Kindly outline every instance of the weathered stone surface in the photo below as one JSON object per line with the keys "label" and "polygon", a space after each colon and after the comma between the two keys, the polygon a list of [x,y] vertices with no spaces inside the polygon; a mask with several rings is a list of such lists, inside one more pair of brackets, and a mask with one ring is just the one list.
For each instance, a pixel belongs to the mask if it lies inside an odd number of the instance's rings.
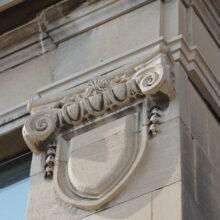
{"label": "weathered stone surface", "polygon": [[50,83],[51,79],[50,72],[51,74],[51,64],[52,54],[47,54],[42,56],[8,71],[4,72],[0,74],[0,100],[1,104],[0,111],[1,111],[25,101],[36,95],[37,90],[46,84]]}
{"label": "weathered stone surface", "polygon": [[[37,128],[39,133],[32,132],[33,136],[40,134],[36,139],[40,146],[45,139],[45,145],[62,130],[70,129],[74,130],[74,126],[83,126],[109,114],[109,104],[102,105],[107,99],[103,99],[102,86],[97,90],[97,84],[92,82],[85,92],[86,81],[96,76],[105,75],[114,76],[114,71],[122,69],[136,58],[145,58],[146,63],[141,66],[148,65],[150,54],[164,57],[163,70],[171,70],[171,76],[168,81],[176,84],[176,100],[167,93],[170,98],[169,107],[162,111],[157,126],[158,134],[150,139],[148,147],[141,162],[126,186],[116,197],[98,211],[84,211],[68,204],[64,204],[54,189],[55,180],[51,181],[44,180],[43,170],[54,158],[45,164],[45,153],[33,157],[27,219],[92,219],[102,220],[106,219],[163,220],[218,220],[220,207],[219,203],[220,193],[218,187],[220,181],[219,172],[219,126],[203,100],[205,99],[214,112],[219,113],[219,49],[213,39],[217,37],[211,34],[215,26],[208,28],[205,25],[210,14],[200,21],[201,16],[191,8],[185,8],[181,1],[122,0],[118,1],[105,0],[103,1],[92,1],[75,10],[67,5],[63,7],[52,7],[48,16],[49,21],[57,10],[57,16],[61,16],[65,7],[69,14],[49,24],[45,21],[44,33],[34,36],[30,41],[8,46],[15,38],[17,42],[27,36],[28,30],[39,33],[39,27],[35,21],[35,25],[26,27],[26,32],[21,32],[12,38],[5,38],[1,46],[8,45],[1,57],[2,71],[15,65],[19,66],[4,72],[0,76],[0,89],[2,110],[20,103],[36,95],[38,89],[44,86],[39,94],[46,98],[40,98],[37,108],[33,108],[33,112],[38,111],[42,106],[42,111],[48,116],[52,109],[60,113],[52,116],[54,130],[46,137],[42,131],[45,127],[46,118],[40,118]],[[113,129],[104,139],[100,138],[102,131],[93,127],[94,134],[76,137],[62,146],[67,149],[62,156],[55,159],[55,169],[61,163],[61,173],[68,172],[65,168],[70,163],[69,175],[72,182],[85,183],[81,190],[91,194],[96,194],[102,188],[100,182],[107,182],[106,178],[101,178],[99,173],[103,173],[114,178],[118,173],[111,170],[114,161],[119,173],[127,168],[124,163],[132,153],[131,143],[127,144],[129,148],[124,151],[125,139],[131,142],[132,133],[129,129],[132,125],[124,132],[117,130],[117,124],[111,124],[110,128],[102,129],[107,133],[107,129]],[[116,111],[133,104],[134,99],[130,102],[131,94],[127,95],[127,89],[131,84],[127,83],[108,91],[116,93],[113,103],[119,105]],[[155,91],[147,93],[145,88],[135,101],[140,102],[144,95],[149,103],[155,98],[151,96]],[[84,101],[79,101],[71,92],[80,93],[82,88]],[[204,11],[210,10],[210,1],[193,0],[208,6]],[[20,65],[21,63],[41,54],[44,56]],[[44,48],[52,49],[58,46],[52,53],[44,54]],[[83,115],[83,121],[75,123],[79,117],[79,113]],[[218,21],[219,16],[214,13],[210,16]],[[52,99],[46,97],[50,92],[55,94]],[[60,178],[58,184],[62,185],[66,178]],[[16,113],[16,117],[11,117],[11,121],[21,116]],[[196,89],[190,84],[189,79],[196,85]],[[121,105],[117,104],[123,99],[127,100]],[[101,164],[109,159],[107,166]],[[75,173],[79,167],[83,172]],[[141,80],[135,80],[139,87]],[[72,160],[67,162],[70,153]],[[40,152],[45,148],[42,144]],[[76,88],[80,83],[80,90]],[[80,102],[84,107],[78,106]],[[12,115],[12,110],[7,119]],[[91,172],[93,177],[88,177]],[[82,164],[82,160],[88,162]]]}
{"label": "weathered stone surface", "polygon": [[192,7],[197,15],[198,15],[200,19],[203,23],[203,25],[212,36],[218,46],[220,45],[220,39],[219,24],[220,17],[219,19],[220,6],[219,1],[212,0],[208,1],[196,0],[183,0],[187,7]]}
{"label": "weathered stone surface", "polygon": [[216,188],[220,180],[219,171],[218,155],[219,143],[218,139],[219,125],[195,89],[190,82],[186,82],[188,90],[186,104],[188,101],[188,107],[189,121],[191,129],[188,128],[188,125],[183,123],[181,127],[181,149],[182,183],[184,187],[182,197],[183,195],[183,219],[218,219],[220,204],[217,198],[219,197],[219,190]]}
{"label": "weathered stone surface", "polygon": [[[137,9],[116,19],[99,26],[59,45],[55,58],[55,68],[53,74],[53,80],[55,81],[64,77],[73,74],[73,68],[75,72],[85,69],[96,64],[101,63],[110,58],[116,56],[133,48],[140,46],[146,41],[150,41],[160,36],[159,29],[159,22],[160,4],[157,0],[145,6]],[[142,21],[140,24],[140,16]],[[133,32],[130,32],[131,28]]]}
{"label": "weathered stone surface", "polygon": [[[105,76],[96,78],[90,81],[87,88],[80,93],[65,97],[57,103],[45,103],[32,111],[33,115],[26,121],[23,131],[24,137],[29,147],[36,153],[41,153],[47,145],[45,163],[45,177],[53,176],[53,167],[55,161],[54,182],[54,186],[60,200],[68,205],[89,210],[96,210],[117,196],[134,173],[142,158],[144,158],[146,145],[150,146],[153,141],[148,144],[147,127],[146,115],[148,110],[146,105],[142,98],[147,95],[153,95],[160,91],[162,97],[165,96],[167,101],[173,100],[173,90],[172,83],[169,83],[169,72],[165,65],[167,59],[163,55],[136,66],[109,79]],[[179,132],[178,129],[173,134],[169,144],[173,147],[172,153],[169,151],[171,165],[173,170],[169,178],[165,177],[165,183],[158,182],[165,185],[179,178],[180,174],[179,160],[180,152]],[[158,124],[160,138],[155,138],[156,142],[162,138],[166,129],[162,127],[166,124],[171,123],[171,127],[179,127],[177,102],[172,101],[171,105],[157,117],[161,118],[160,122],[150,122],[148,123]],[[156,189],[158,183],[143,188],[144,191],[136,191],[132,197],[127,193],[128,197],[122,200],[129,200]],[[96,121],[103,119],[100,117],[109,118],[106,125],[96,128]],[[86,133],[87,129],[86,124],[91,124],[93,130]],[[123,114],[127,114],[132,111],[137,112],[118,119]],[[133,108],[125,108],[125,106],[133,104]],[[79,137],[74,137],[78,132],[82,133]],[[58,152],[55,160],[56,147]],[[54,143],[45,145],[49,141]],[[32,172],[38,173],[40,169]],[[35,162],[41,162],[36,158]],[[58,140],[58,147],[55,146]],[[110,112],[113,117],[109,117]],[[109,122],[110,119],[114,121]]]}
{"label": "weathered stone surface", "polygon": [[208,134],[208,124],[207,122],[208,110],[205,104],[199,95],[193,87],[191,83],[188,82],[188,92],[189,102],[188,106],[189,110],[190,128],[191,133],[194,138],[198,140],[198,141],[204,149],[204,150],[208,155],[208,142],[207,138]]}
{"label": "weathered stone surface", "polygon": [[[159,188],[180,180],[180,172],[179,159],[180,147],[178,138],[179,134],[169,133],[171,128],[177,131],[178,126],[178,119],[176,119],[160,125],[160,134],[156,138],[149,142],[149,145],[143,158],[144,158],[136,172],[136,173],[127,186],[120,194],[120,195],[111,202],[110,202],[109,206],[112,206],[112,204],[123,202],[136,197],[155,190]],[[168,140],[166,135],[170,135],[171,138]],[[169,127],[170,129],[166,129]]]}
{"label": "weathered stone surface", "polygon": [[179,34],[180,12],[179,14],[178,9],[180,1],[176,0],[171,1],[173,2],[165,1],[164,0],[164,4],[160,5],[163,7],[163,13],[159,16],[161,16],[161,36],[162,34],[164,38],[169,41],[171,39],[175,36]]}
{"label": "weathered stone surface", "polygon": [[[64,167],[65,173],[62,170],[62,165],[57,160],[57,166],[54,173],[55,187],[58,194],[65,203],[85,209],[91,210],[98,209],[118,194],[124,188],[131,176],[135,171],[138,165],[143,158],[144,151],[148,144],[147,131],[144,125],[142,128],[142,119],[138,119],[138,114],[134,113],[107,123],[75,137],[71,137],[69,141],[69,146],[68,160]],[[65,151],[66,145],[59,144],[58,151]],[[57,156],[59,159],[59,152]]]}
{"label": "weathered stone surface", "polygon": [[[129,166],[129,165],[133,160],[133,154],[134,156],[136,146],[133,132],[139,132],[133,129],[134,122],[131,117],[127,118],[127,122],[125,118],[118,119],[120,124],[126,127],[119,128],[113,123],[118,121],[117,120],[108,124],[112,127],[110,130],[105,127],[107,126],[102,126],[84,134],[77,137],[78,141],[72,138],[70,142],[70,150],[68,164],[68,174],[70,181],[73,185],[79,192],[89,194],[95,196],[102,194],[106,191],[106,189],[113,185],[116,177],[122,174]],[[80,140],[86,140],[86,143],[82,144]]]}
{"label": "weathered stone surface", "polygon": [[198,203],[202,208],[204,211],[205,219],[207,219],[218,220],[220,215],[220,200],[219,202],[220,194],[219,184],[220,182],[220,174],[218,170],[213,166],[211,161],[209,161],[209,159],[200,144],[197,141],[196,156],[197,160],[196,161],[196,168],[197,166],[196,173],[196,195]]}
{"label": "weathered stone surface", "polygon": [[42,181],[44,177],[44,173],[40,173],[30,177],[30,184],[27,205],[28,203],[26,219],[35,220],[43,219],[48,220],[53,219],[58,220],[62,219],[67,220],[77,220],[90,214],[90,212],[78,209],[73,207],[69,207],[62,202],[57,196],[52,186],[50,181]]}
{"label": "weathered stone surface", "polygon": [[[30,105],[34,106],[36,102],[29,104],[28,109],[32,115],[26,122],[23,128],[23,136],[27,144],[32,151],[37,154],[43,152],[49,139],[53,140],[57,133],[62,132],[67,129],[70,125],[75,127],[79,126],[83,126],[85,122],[90,122],[99,117],[116,112],[121,108],[136,102],[144,97],[156,95],[156,93],[161,94],[162,97],[166,97],[164,101],[164,106],[168,105],[169,100],[173,100],[174,96],[173,84],[170,80],[170,72],[166,67],[166,56],[160,55],[152,59],[141,63],[125,71],[119,72],[113,77],[103,76],[99,76],[89,81],[87,88],[76,93],[61,96],[60,99],[56,100],[56,96],[44,100],[44,103],[35,108],[30,107]],[[176,110],[176,108],[168,108],[172,110],[172,109]]]}
{"label": "weathered stone surface", "polygon": [[178,71],[176,73],[176,85],[175,83],[176,89],[176,94],[179,104],[179,111],[180,117],[186,127],[189,127],[189,106],[188,108],[189,102],[189,97],[188,86],[189,80],[185,71],[181,65],[179,64],[176,65]]}
{"label": "weathered stone surface", "polygon": [[157,190],[152,193],[152,220],[182,220],[182,213],[181,204],[182,206],[181,199],[181,182],[177,182],[177,183],[172,184],[161,189]]}
{"label": "weathered stone surface", "polygon": [[120,204],[116,206],[109,208],[108,209],[91,215],[91,216],[83,218],[83,219],[88,220],[111,220],[115,219],[122,220],[151,220],[151,192],[150,194],[144,195],[134,199],[130,200],[125,203]]}
{"label": "weathered stone surface", "polygon": [[181,169],[182,183],[186,189],[189,193],[192,198],[192,199],[196,199],[196,160],[195,145],[193,139],[191,135],[188,131],[184,126],[182,123],[181,130]]}
{"label": "weathered stone surface", "polygon": [[[32,59],[39,59],[36,57],[42,56],[41,59],[44,59],[42,58],[47,57],[47,53],[55,48],[55,46],[51,39],[43,39],[43,35],[42,37],[39,33],[38,38],[39,36],[39,41],[35,42],[32,43],[31,46],[24,47],[23,50],[19,50],[19,48],[18,48],[12,48],[15,49],[16,53],[13,53],[13,51],[11,55],[9,51],[9,55],[5,55],[3,51],[2,56],[0,60],[0,73],[4,72],[13,68],[16,68],[16,66],[21,65],[26,62],[30,62],[29,65],[30,65]],[[38,68],[43,70],[44,72],[44,66],[39,66]],[[47,61],[50,62],[50,60]],[[45,84],[41,85],[42,86]]]}
{"label": "weathered stone surface", "polygon": [[211,113],[210,111],[207,117],[208,123],[208,137],[209,155],[209,159],[214,166],[219,172],[220,170],[220,161],[219,157],[220,153],[220,143],[219,139],[220,135],[220,125],[218,121],[213,116]]}
{"label": "weathered stone surface", "polygon": [[[177,118],[160,125],[160,134],[150,141],[148,148],[143,156],[143,160],[128,184],[119,195],[103,208],[109,208],[130,200],[142,195],[176,182],[181,180],[180,171],[180,139],[178,130],[179,126],[179,119]],[[71,215],[73,219],[78,219],[80,217],[86,216],[91,214],[91,212],[87,212],[73,207],[69,209],[61,205],[61,200],[55,193],[53,183],[49,181],[44,181],[42,172],[31,177],[31,181],[29,193],[28,219],[33,219],[46,218],[49,208],[51,218],[59,219],[62,215],[62,219],[69,219]],[[44,195],[44,199],[41,199],[41,195]]]}
{"label": "weathered stone surface", "polygon": [[205,220],[203,212],[205,212],[205,210],[202,210],[202,209],[199,205],[197,201],[192,197],[191,192],[190,194],[186,188],[185,187],[183,182],[182,187],[182,219],[185,220]]}

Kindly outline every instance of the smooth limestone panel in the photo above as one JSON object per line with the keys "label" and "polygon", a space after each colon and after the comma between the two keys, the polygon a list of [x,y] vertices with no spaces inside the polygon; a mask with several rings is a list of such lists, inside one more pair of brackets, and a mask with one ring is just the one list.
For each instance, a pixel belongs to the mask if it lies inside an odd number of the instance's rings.
{"label": "smooth limestone panel", "polygon": [[139,197],[120,204],[111,208],[108,209],[91,215],[91,216],[83,218],[85,220],[116,220],[114,219],[121,220],[151,220],[151,205],[152,207],[151,200],[151,193]]}
{"label": "smooth limestone panel", "polygon": [[179,118],[177,118],[160,125],[160,134],[155,138],[150,141],[141,164],[136,172],[135,176],[131,179],[125,190],[121,192],[120,196],[116,197],[109,205],[113,204],[116,202],[121,202],[135,197],[165,186],[180,180],[180,146],[179,123]]}
{"label": "smooth limestone panel", "polygon": [[137,9],[127,14],[121,16],[71,39],[59,45],[57,52],[56,50],[55,65],[53,76],[53,80],[55,81],[69,75],[73,74],[78,71],[88,68],[96,64],[101,63],[107,59],[113,57],[144,44],[158,38],[160,34],[160,1],[155,1],[145,6]]}
{"label": "smooth limestone panel", "polygon": [[187,9],[184,5],[182,1],[179,1],[179,9],[178,7],[179,15],[179,23],[178,30],[179,28],[179,33],[182,34],[183,38],[189,42],[190,38],[189,40],[188,31],[189,31],[188,28],[188,13]]}
{"label": "smooth limestone panel", "polygon": [[[124,175],[124,173],[132,163],[137,159],[133,156],[140,153],[139,152],[142,148],[139,144],[137,120],[138,118],[131,114],[113,121],[91,130],[78,136],[71,138],[69,145],[70,148],[69,153],[69,157],[67,165],[68,175],[70,182],[78,191],[87,195],[92,195],[96,196],[101,194],[105,194],[107,190],[111,189],[111,188],[115,182],[119,183],[118,177]],[[66,146],[60,146],[63,148]]]}
{"label": "smooth limestone panel", "polygon": [[37,155],[33,153],[31,164],[30,175],[31,176],[35,175],[44,171],[44,160],[45,156],[46,155],[42,154]]}
{"label": "smooth limestone panel", "polygon": [[[120,194],[115,197],[112,201],[103,208],[110,208],[120,204],[131,200],[148,193],[176,182],[180,181],[180,145],[179,122],[179,117],[176,118],[163,123],[159,125],[160,133],[149,142],[144,157],[134,174]],[[86,211],[65,205],[59,197],[54,193],[53,181],[44,180],[44,174],[42,173],[36,173],[31,178],[31,182],[29,192],[29,199],[27,213],[27,220],[50,219],[61,219],[65,220],[72,219],[79,219],[92,214],[94,212]],[[135,207],[132,215],[137,216],[142,213],[141,209],[145,210],[143,202],[137,202],[137,206]],[[106,214],[108,217],[108,213],[100,216],[101,220]],[[115,208],[116,215],[119,215],[117,209],[119,208]],[[39,163],[35,163],[36,166],[39,166]],[[64,161],[59,163],[65,163]]]}
{"label": "smooth limestone panel", "polygon": [[179,0],[173,0],[171,1],[167,1],[162,4],[161,7],[163,7],[163,13],[161,13],[161,16],[163,16],[161,20],[161,33],[164,37],[167,40],[171,39],[179,34],[179,11],[178,9],[180,2]]}
{"label": "smooth limestone panel", "polygon": [[43,175],[45,174],[41,173],[35,175],[30,178],[30,184],[27,203],[28,205],[26,215],[26,220],[40,220],[38,219],[47,220],[52,220],[50,219],[57,220],[77,220],[90,214],[92,213],[90,212],[89,212],[69,206],[65,204],[59,199],[54,190],[52,181],[45,180]]}
{"label": "smooth limestone panel", "polygon": [[32,60],[25,63],[14,68],[1,73],[0,76],[0,112],[8,108],[21,103],[37,95],[37,90],[51,82],[51,70],[52,64],[53,52],[51,52]]}
{"label": "smooth limestone panel", "polygon": [[152,201],[152,220],[181,220],[182,218],[182,212],[181,205],[182,207],[181,200],[181,182],[177,182],[161,189],[157,190],[153,192]]}

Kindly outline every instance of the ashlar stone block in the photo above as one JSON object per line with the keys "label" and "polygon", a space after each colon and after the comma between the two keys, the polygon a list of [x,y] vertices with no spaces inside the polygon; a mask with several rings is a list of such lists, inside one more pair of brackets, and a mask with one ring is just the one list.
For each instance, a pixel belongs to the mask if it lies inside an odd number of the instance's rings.
{"label": "ashlar stone block", "polygon": [[55,66],[53,74],[53,80],[55,81],[72,74],[74,68],[74,72],[81,71],[101,63],[108,59],[110,59],[142,45],[149,41],[150,42],[160,36],[160,1],[154,1],[144,6],[137,9],[101,25],[79,35],[59,45],[55,55]]}
{"label": "ashlar stone block", "polygon": [[198,141],[201,145],[206,153],[208,154],[208,143],[207,139],[208,133],[208,124],[207,119],[208,113],[208,109],[207,107],[193,86],[189,81],[188,83],[188,89],[189,105],[188,103],[190,118],[189,116],[190,122],[190,131],[193,137],[198,140]]}
{"label": "ashlar stone block", "polygon": [[161,189],[153,192],[152,211],[152,220],[181,220],[182,218],[181,199],[181,182],[177,182]]}
{"label": "ashlar stone block", "polygon": [[83,218],[85,220],[111,220],[115,219],[120,220],[151,220],[151,193],[139,197],[118,205],[96,213],[91,215],[91,216]]}
{"label": "ashlar stone block", "polygon": [[1,73],[0,78],[0,103],[1,101],[0,112],[8,108],[19,104],[37,95],[37,90],[51,82],[51,71],[52,66],[53,54],[49,53],[41,57],[32,60],[14,68]]}
{"label": "ashlar stone block", "polygon": [[197,200],[198,204],[202,207],[205,218],[206,219],[218,220],[220,215],[220,200],[219,202],[220,194],[219,184],[220,180],[220,174],[218,170],[212,165],[212,162],[206,154],[200,144],[197,142],[196,154],[197,161],[196,159],[197,164],[196,177],[196,186]]}

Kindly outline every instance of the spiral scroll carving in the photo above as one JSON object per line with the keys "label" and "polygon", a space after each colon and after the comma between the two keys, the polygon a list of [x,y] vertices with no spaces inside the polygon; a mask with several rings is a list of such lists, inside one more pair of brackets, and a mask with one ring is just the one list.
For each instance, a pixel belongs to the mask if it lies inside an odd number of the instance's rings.
{"label": "spiral scroll carving", "polygon": [[[47,130],[49,122],[48,123],[48,118],[40,118],[39,120],[35,122],[35,129],[38,131],[43,131]],[[32,123],[33,125],[33,122]]]}
{"label": "spiral scroll carving", "polygon": [[23,129],[23,136],[26,142],[33,152],[38,153],[38,151],[42,148],[41,143],[48,139],[55,131],[57,129],[59,120],[58,119],[58,111],[56,110],[50,110],[47,112],[39,112],[34,114],[27,120]]}
{"label": "spiral scroll carving", "polygon": [[164,80],[163,79],[164,75],[162,69],[161,71],[161,67],[155,66],[157,67],[145,68],[141,69],[135,74],[133,78],[135,79],[139,87],[144,94],[150,94],[154,93],[159,90],[160,87]]}
{"label": "spiral scroll carving", "polygon": [[147,73],[145,77],[144,77],[142,81],[142,85],[145,87],[149,87],[155,84],[159,77],[159,74],[155,72],[150,72],[148,73]]}

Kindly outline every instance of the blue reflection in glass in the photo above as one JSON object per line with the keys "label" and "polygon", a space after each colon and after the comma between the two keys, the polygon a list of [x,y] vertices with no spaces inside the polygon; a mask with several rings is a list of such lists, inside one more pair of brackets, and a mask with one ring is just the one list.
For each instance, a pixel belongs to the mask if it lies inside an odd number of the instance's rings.
{"label": "blue reflection in glass", "polygon": [[27,178],[23,180],[11,185],[4,188],[0,189],[0,220],[24,220],[26,215],[26,206],[28,191],[29,182],[29,178]]}

